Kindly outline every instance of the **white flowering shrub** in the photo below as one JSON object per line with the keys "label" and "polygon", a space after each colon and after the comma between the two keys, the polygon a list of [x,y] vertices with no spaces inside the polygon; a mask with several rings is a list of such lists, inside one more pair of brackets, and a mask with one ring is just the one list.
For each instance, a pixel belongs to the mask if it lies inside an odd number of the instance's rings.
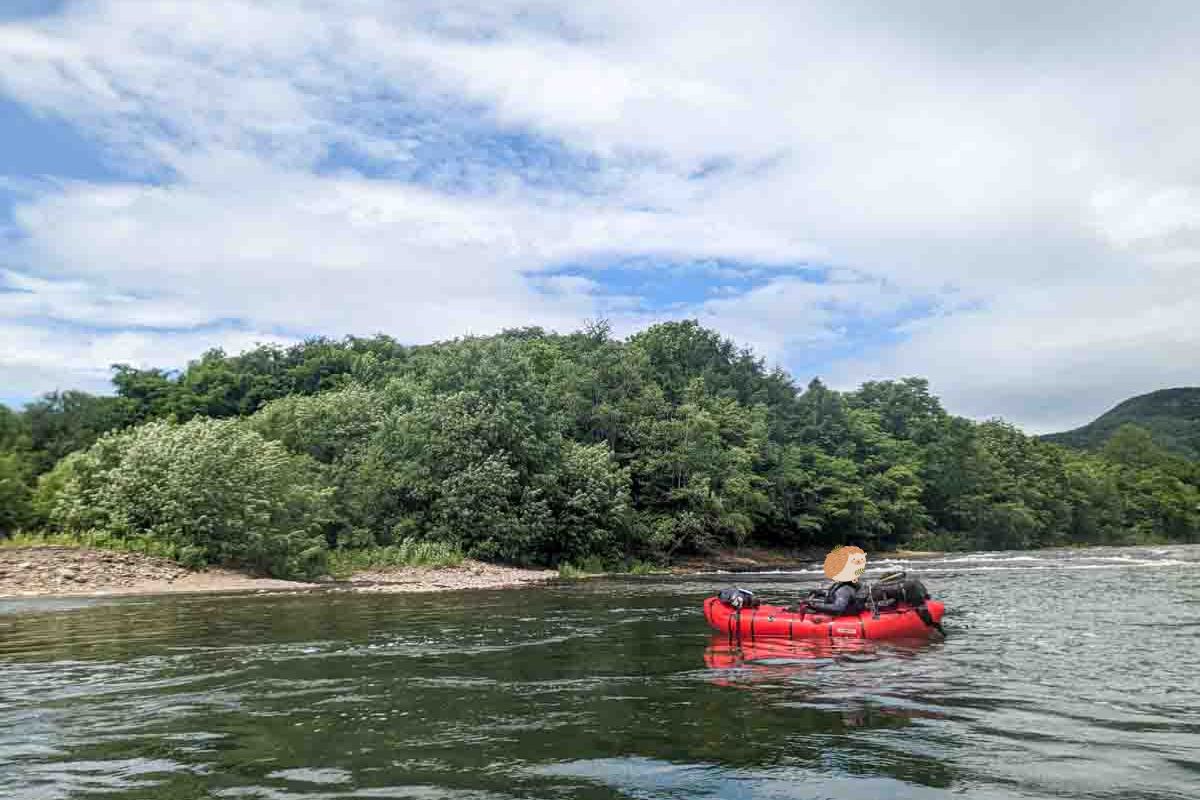
{"label": "white flowering shrub", "polygon": [[154,422],[103,437],[89,449],[64,458],[41,482],[36,500],[56,530],[81,536],[98,536],[105,539],[146,540],[149,549],[169,552],[188,565],[219,564],[257,569],[277,577],[310,577],[324,571],[326,551],[323,531],[328,522],[331,489],[323,487],[312,459],[288,452],[281,443],[268,441],[241,421],[198,418],[183,424]]}

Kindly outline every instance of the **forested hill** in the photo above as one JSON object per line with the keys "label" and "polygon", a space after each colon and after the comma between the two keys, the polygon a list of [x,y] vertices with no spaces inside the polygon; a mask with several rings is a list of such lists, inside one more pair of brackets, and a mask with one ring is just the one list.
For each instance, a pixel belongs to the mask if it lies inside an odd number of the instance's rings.
{"label": "forested hill", "polygon": [[484,559],[541,564],[663,562],[678,554],[747,543],[788,549],[850,542],[875,551],[895,547],[1021,548],[1080,543],[1122,544],[1200,540],[1200,465],[1165,453],[1139,428],[1125,427],[1098,453],[1073,450],[1027,435],[1000,420],[976,423],[947,413],[922,378],[866,383],[854,392],[835,392],[815,379],[802,386],[720,335],[691,321],[661,324],[619,341],[604,322],[567,335],[529,328],[411,348],[386,337],[313,340],[290,348],[265,346],[234,356],[212,350],[180,373],[116,366],[111,398],[75,392],[48,395],[15,413],[0,407],[0,533],[20,529],[159,546],[185,562],[242,562],[283,574],[312,573],[329,550],[437,544]]}
{"label": "forested hill", "polygon": [[1128,399],[1085,426],[1066,432],[1044,435],[1042,440],[1071,447],[1089,450],[1100,450],[1122,425],[1133,424],[1147,431],[1156,445],[1169,452],[1200,462],[1200,387],[1182,387],[1160,390]]}

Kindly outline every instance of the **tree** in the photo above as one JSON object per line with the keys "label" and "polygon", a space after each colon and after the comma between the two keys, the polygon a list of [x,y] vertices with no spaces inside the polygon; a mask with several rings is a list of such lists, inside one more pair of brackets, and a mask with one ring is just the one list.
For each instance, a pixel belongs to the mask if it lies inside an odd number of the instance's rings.
{"label": "tree", "polygon": [[[85,485],[107,498],[102,481],[138,472],[124,454],[142,434],[103,438],[144,421],[245,420],[242,429],[289,456],[301,482],[323,499],[303,512],[304,532],[316,525],[329,547],[384,545],[412,537],[456,542],[473,555],[532,563],[654,557],[754,542],[791,547],[849,542],[879,550],[909,543],[1000,548],[1094,542],[1189,541],[1200,535],[1200,464],[1162,450],[1139,428],[1122,428],[1099,454],[1078,453],[1026,435],[1001,419],[977,423],[947,414],[922,377],[867,382],[851,393],[832,390],[815,377],[800,393],[788,374],[693,320],[657,324],[621,342],[603,319],[566,336],[532,326],[407,348],[385,336],[310,339],[292,346],[262,345],[235,356],[211,349],[180,372],[116,366],[116,398],[66,392],[49,395],[17,414],[0,410],[0,454],[10,454],[5,473],[38,480],[28,524],[51,518],[76,530],[125,531],[118,535],[183,537],[129,497],[122,500],[148,514],[129,523],[104,503],[84,503],[65,516],[57,501]],[[197,448],[206,463],[219,463],[207,444],[159,434],[153,447]],[[206,492],[215,508],[240,494],[216,478]],[[219,550],[216,534],[205,534],[205,553]]]}
{"label": "tree", "polygon": [[[655,419],[644,421],[638,436],[638,454],[631,466],[637,486],[639,503],[652,520],[654,546],[668,555],[679,549],[706,549],[723,542],[745,543],[758,521],[770,516],[766,480],[755,471],[766,452],[767,438],[766,411],[761,407],[746,409],[732,399],[716,399],[706,393],[703,379],[696,377],[688,387],[683,404]],[[675,518],[685,521],[676,525]]]}
{"label": "tree", "polygon": [[27,418],[20,414],[15,413],[5,405],[0,404],[0,452],[27,452],[31,446],[31,438]]}
{"label": "tree", "polygon": [[1120,426],[1102,448],[1102,453],[1105,458],[1114,463],[1133,468],[1148,468],[1160,466],[1167,460],[1167,454],[1156,446],[1150,432],[1132,423],[1127,423]]}
{"label": "tree", "polygon": [[871,410],[878,414],[881,429],[895,438],[912,440],[925,445],[934,438],[946,419],[946,414],[937,399],[931,395],[927,379],[909,377],[899,381],[875,381],[864,383],[859,390],[849,395],[847,399],[852,407]]}
{"label": "tree", "polygon": [[39,488],[41,502],[56,529],[81,536],[143,541],[165,547],[184,563],[240,565],[260,569],[279,577],[307,577],[321,572],[325,545],[320,536],[331,491],[321,487],[310,459],[289,454],[280,444],[267,441],[239,421],[199,419],[180,424],[158,421],[104,436],[86,451],[73,453],[60,462]]}
{"label": "tree", "polygon": [[136,412],[125,398],[96,396],[80,391],[50,392],[38,400],[26,405],[23,415],[28,433],[30,460],[34,475],[48,470],[60,459],[69,453],[89,447],[104,433],[126,427],[136,418]]}
{"label": "tree", "polygon": [[168,371],[157,369],[138,369],[126,364],[115,364],[111,366],[114,373],[112,381],[119,397],[123,398],[127,417],[130,422],[137,422],[166,417],[174,410],[174,398],[176,394],[176,385]]}
{"label": "tree", "polygon": [[18,454],[0,452],[0,536],[6,536],[28,524],[31,518],[30,492],[27,483],[27,466]]}
{"label": "tree", "polygon": [[634,540],[629,473],[616,465],[608,448],[602,444],[584,445],[566,440],[556,469],[539,482],[551,514],[551,522],[538,549],[549,563],[580,563],[594,556],[611,563],[634,551],[640,543]]}

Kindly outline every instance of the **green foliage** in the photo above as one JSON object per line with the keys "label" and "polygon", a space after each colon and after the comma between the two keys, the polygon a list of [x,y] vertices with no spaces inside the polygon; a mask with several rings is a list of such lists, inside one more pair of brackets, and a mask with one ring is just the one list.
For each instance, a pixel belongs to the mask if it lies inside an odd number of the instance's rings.
{"label": "green foliage", "polygon": [[36,475],[45,472],[66,455],[89,447],[104,433],[124,428],[136,419],[132,407],[124,398],[94,396],[81,391],[51,392],[39,400],[26,405],[22,415],[30,456],[30,463]]}
{"label": "green foliage", "polygon": [[767,412],[764,406],[745,407],[732,398],[715,398],[706,393],[702,379],[696,378],[691,382],[678,407],[660,405],[655,415],[643,420],[633,433],[638,450],[630,465],[639,503],[651,528],[650,545],[668,556],[679,549],[706,549],[727,541],[742,545],[753,532],[757,522],[771,515],[766,479],[756,472],[767,448]]}
{"label": "green foliage", "polygon": [[170,549],[176,558],[247,563],[290,574],[317,570],[327,547],[338,571],[418,557],[401,554],[421,543],[438,552],[587,571],[649,570],[676,555],[756,543],[790,550],[850,542],[870,549],[1062,546],[1200,540],[1200,465],[1181,456],[1180,439],[1164,444],[1161,417],[1186,418],[1191,389],[1156,394],[1148,428],[1113,426],[1093,451],[1081,452],[1028,436],[1000,420],[976,423],[947,414],[922,378],[867,382],[854,392],[836,392],[814,378],[806,387],[693,321],[658,324],[620,342],[602,320],[565,336],[534,327],[407,348],[385,337],[310,340],[290,348],[263,346],[234,357],[213,349],[179,373],[115,367],[115,398],[64,391],[0,416],[0,528],[48,526],[56,532]]}
{"label": "green foliage", "polygon": [[1195,461],[1200,461],[1200,387],[1182,387],[1156,391],[1126,400],[1087,425],[1071,431],[1046,435],[1041,437],[1046,441],[1095,452],[1104,448],[1106,443],[1125,425],[1134,425],[1146,432],[1157,447],[1171,454]]}
{"label": "green foliage", "polygon": [[638,559],[611,561],[607,561],[597,556],[592,556],[577,562],[560,562],[558,569],[560,578],[579,578],[609,574],[648,575],[669,573],[669,571],[662,569],[651,562]]}
{"label": "green foliage", "polygon": [[562,364],[562,354],[533,331],[486,340],[467,340],[446,345],[436,353],[421,350],[412,357],[412,373],[390,381],[374,395],[380,422],[357,450],[337,466],[346,516],[364,536],[384,545],[398,532],[453,543],[473,557],[519,562],[550,563],[597,553],[612,555],[625,546],[629,527],[628,475],[614,463],[606,447],[581,445],[563,435],[568,422],[551,397],[556,385],[550,378]]}
{"label": "green foliage", "polygon": [[5,405],[0,404],[0,452],[15,452],[28,450],[31,445],[31,439],[28,418],[24,415],[15,413]]}
{"label": "green foliage", "polygon": [[219,349],[209,350],[180,373],[172,374],[159,369],[139,370],[123,364],[114,365],[114,383],[118,395],[126,404],[133,421],[173,418],[186,421],[196,415],[219,418],[250,415],[272,400],[295,395],[310,395],[341,388],[353,381],[372,383],[384,379],[395,366],[404,362],[407,350],[389,337],[380,335],[370,339],[347,337],[339,342],[318,336],[287,348],[276,345],[261,345],[237,356],[229,356]]}
{"label": "green foliage", "polygon": [[568,563],[561,563],[558,568],[559,577],[565,579],[577,579],[587,577],[588,573],[582,569]]}
{"label": "green foliage", "polygon": [[1143,469],[1161,466],[1167,461],[1168,456],[1157,447],[1150,432],[1132,423],[1124,423],[1116,430],[1100,450],[1102,454],[1109,462],[1136,469]]}
{"label": "green foliage", "polygon": [[961,534],[942,531],[936,532],[924,532],[914,537],[905,544],[913,550],[939,552],[964,550],[971,549],[967,539]]}
{"label": "green foliage", "polygon": [[615,570],[611,568],[603,559],[597,556],[591,556],[576,563],[570,562],[563,562],[559,564],[558,570],[560,578],[573,579],[604,575]]}
{"label": "green foliage", "polygon": [[453,567],[463,563],[463,554],[459,549],[445,543],[406,538],[388,547],[371,547],[356,549],[340,549],[329,552],[328,563],[329,574],[340,579],[348,577],[356,572],[381,569],[409,567]]}
{"label": "green foliage", "polygon": [[376,393],[359,385],[351,385],[346,388],[317,395],[293,395],[273,401],[248,420],[251,427],[267,438],[281,443],[291,451],[304,454],[324,464],[331,464],[356,455],[363,445],[379,427],[382,420],[382,403]]}
{"label": "green foliage", "polygon": [[936,398],[931,395],[927,380],[918,378],[906,378],[899,381],[875,381],[864,383],[857,392],[851,395],[850,402],[853,407],[870,410],[876,413],[880,430],[892,437],[910,440],[925,444],[937,438],[940,429],[946,421],[947,415]]}
{"label": "green foliage", "polygon": [[27,466],[19,454],[0,452],[0,537],[10,535],[30,522],[33,510],[30,500],[30,492],[27,482]]}
{"label": "green foliage", "polygon": [[0,540],[0,547],[34,547],[47,546],[96,549],[135,553],[180,561],[189,566],[202,567],[204,562],[194,559],[194,552],[169,542],[149,537],[124,538],[93,530],[84,534],[52,532],[17,533],[7,539]]}
{"label": "green foliage", "polygon": [[279,442],[291,452],[307,456],[318,462],[325,483],[334,490],[330,508],[332,521],[325,531],[329,547],[385,545],[393,541],[387,517],[392,504],[381,493],[377,476],[364,469],[364,463],[372,438],[383,423],[385,402],[381,393],[352,383],[345,388],[314,395],[294,395],[273,401],[247,420],[249,426],[270,440]]}
{"label": "green foliage", "polygon": [[608,567],[605,561],[601,557],[593,555],[580,561],[578,565],[580,570],[588,574],[602,574],[608,571]]}
{"label": "green foliage", "polygon": [[550,509],[550,526],[538,548],[547,562],[554,563],[569,560],[595,558],[616,559],[629,548],[632,509],[629,491],[630,478],[627,470],[617,467],[605,445],[581,445],[571,441],[565,441],[555,470],[539,479]]}
{"label": "green foliage", "polygon": [[311,460],[289,454],[280,444],[269,442],[237,420],[194,420],[185,424],[154,422],[100,438],[92,447],[64,458],[39,488],[39,505],[46,510],[54,530],[82,537],[101,536],[132,542],[143,540],[169,546],[175,557],[187,564],[229,564],[252,567],[283,578],[318,575],[324,566],[325,546],[319,535],[331,492],[319,485]]}

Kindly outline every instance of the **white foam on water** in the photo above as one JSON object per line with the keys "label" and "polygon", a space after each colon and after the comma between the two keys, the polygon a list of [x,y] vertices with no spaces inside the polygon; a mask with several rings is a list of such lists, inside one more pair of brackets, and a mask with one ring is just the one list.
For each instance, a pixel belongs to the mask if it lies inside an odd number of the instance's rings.
{"label": "white foam on water", "polygon": [[[1084,570],[1120,568],[1124,566],[1136,567],[1180,566],[1193,563],[1175,559],[1135,559],[1128,557],[1100,557],[1086,560],[1109,562],[1107,563],[1075,563],[1044,559],[1006,559],[1006,561],[1039,561],[1043,563],[1034,565],[1020,564],[986,564],[974,566],[958,566],[970,562],[962,561],[951,563],[924,562],[925,571],[979,572],[996,571],[1045,570]],[[713,574],[728,575],[732,574],[773,575],[823,575],[822,569],[793,570],[777,569],[757,571],[750,573],[734,573],[726,571],[705,572],[697,574]],[[864,577],[871,578],[871,570]]]}
{"label": "white foam on water", "polygon": [[1041,562],[1053,560],[1044,557],[1023,555],[1017,556],[1006,556],[998,554],[971,554],[959,557],[943,559],[945,563],[956,563],[980,561],[989,562],[1015,562],[1020,561]]}
{"label": "white foam on water", "polygon": [[879,559],[868,562],[873,566],[891,566],[920,568],[932,565],[970,563],[980,562],[987,563],[1028,562],[1057,563],[1057,560],[1043,557],[1023,555],[1019,556],[1007,556],[984,554],[971,554],[957,557],[913,559]]}
{"label": "white foam on water", "polygon": [[[1107,569],[1123,567],[1176,566],[1197,563],[1175,559],[1148,558],[1125,555],[1092,555],[1081,553],[1069,558],[1026,555],[1006,555],[1002,553],[978,553],[946,558],[908,559],[888,558],[871,561],[863,578],[867,579],[900,569],[916,572],[954,571],[965,572],[1032,570],[1078,570]],[[799,576],[824,575],[823,566],[815,563],[811,568],[756,570],[748,574],[759,575],[795,575]],[[742,573],[723,570],[696,573],[702,575],[737,575]],[[1167,554],[1167,550],[1149,551],[1155,555]]]}
{"label": "white foam on water", "polygon": [[[1141,563],[1147,560],[1147,559],[1128,556],[1104,556],[1088,557],[1084,556],[1089,560],[1105,561]],[[1158,561],[1155,563],[1165,563],[1165,561]]]}
{"label": "white foam on water", "polygon": [[345,770],[338,768],[296,768],[276,771],[269,774],[265,777],[292,781],[319,784],[342,784],[351,782],[353,776]]}
{"label": "white foam on water", "polygon": [[751,572],[733,572],[725,570],[720,570],[708,572],[699,572],[694,574],[701,575],[750,575],[754,576],[763,575],[802,575],[823,574],[823,569],[809,570],[758,570]]}
{"label": "white foam on water", "polygon": [[1116,564],[1078,564],[1062,563],[1039,566],[981,566],[977,567],[953,568],[946,571],[960,572],[1014,571],[1025,570],[1043,571],[1048,570],[1088,570],[1153,567],[1186,565],[1191,562],[1168,560],[1143,561],[1134,563]]}

